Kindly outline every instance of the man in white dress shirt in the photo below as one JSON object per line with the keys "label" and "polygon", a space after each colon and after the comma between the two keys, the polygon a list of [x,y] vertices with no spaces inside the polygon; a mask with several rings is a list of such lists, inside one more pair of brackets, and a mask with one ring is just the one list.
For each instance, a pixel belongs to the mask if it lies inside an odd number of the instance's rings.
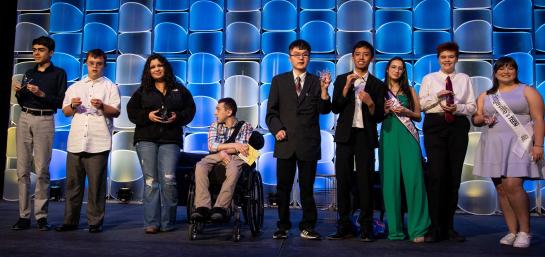
{"label": "man in white dress shirt", "polygon": [[85,177],[88,176],[88,195],[87,216],[90,233],[101,233],[105,210],[107,168],[108,156],[111,149],[112,137],[113,118],[118,117],[120,112],[120,96],[118,87],[110,80],[103,75],[106,62],[106,55],[101,49],[95,49],[88,52],[86,60],[88,75],[68,88],[64,98],[62,111],[67,116],[73,116],[67,144],[67,168],[66,199],[63,225],[56,228],[58,232],[74,230],[78,229],[81,208],[85,185]]}
{"label": "man in white dress shirt", "polygon": [[465,241],[465,237],[456,232],[453,225],[453,219],[458,200],[458,190],[460,185],[462,169],[468,142],[468,135],[470,124],[467,116],[471,116],[476,110],[475,99],[470,77],[463,73],[457,73],[454,68],[458,60],[459,50],[457,43],[448,42],[437,46],[437,55],[440,66],[440,71],[430,73],[423,78],[419,94],[421,107],[425,114],[423,129],[424,135],[424,142],[429,164],[428,172],[429,176],[428,185],[429,212],[432,223],[425,241],[432,242],[446,239],[461,242]]}

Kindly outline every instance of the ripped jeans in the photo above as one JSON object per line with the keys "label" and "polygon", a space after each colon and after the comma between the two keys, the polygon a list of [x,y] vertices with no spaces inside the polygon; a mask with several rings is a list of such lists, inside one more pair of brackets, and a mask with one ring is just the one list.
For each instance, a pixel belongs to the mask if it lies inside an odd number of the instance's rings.
{"label": "ripped jeans", "polygon": [[145,183],[144,194],[144,222],[146,227],[150,226],[154,226],[158,228],[162,231],[168,231],[173,230],[176,220],[177,196],[176,178],[175,173],[176,166],[180,152],[180,147],[176,144],[162,144],[146,141],[141,141],[136,144],[137,153],[141,164]]}

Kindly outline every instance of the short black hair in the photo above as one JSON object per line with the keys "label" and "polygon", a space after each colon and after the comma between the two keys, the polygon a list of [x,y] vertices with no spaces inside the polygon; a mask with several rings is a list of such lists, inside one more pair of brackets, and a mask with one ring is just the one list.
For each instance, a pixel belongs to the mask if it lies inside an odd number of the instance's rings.
{"label": "short black hair", "polygon": [[223,103],[225,108],[225,109],[233,111],[231,116],[236,116],[237,110],[237,106],[236,102],[233,98],[227,97],[226,98],[222,98],[218,100],[218,104]]}
{"label": "short black hair", "polygon": [[302,39],[298,39],[289,44],[289,49],[288,49],[291,53],[291,50],[297,47],[298,48],[302,50],[306,50],[310,53],[311,52],[311,48],[310,44],[306,41]]}
{"label": "short black hair", "polygon": [[48,48],[49,51],[54,51],[55,49],[55,42],[52,38],[45,36],[40,36],[42,37],[35,38],[32,42],[32,46],[37,45],[42,45]]}
{"label": "short black hair", "polygon": [[89,57],[98,58],[102,57],[104,60],[104,66],[106,66],[106,63],[107,57],[103,50],[96,48],[98,49],[93,49],[87,52],[86,58],[85,59],[85,63],[86,63]]}
{"label": "short black hair", "polygon": [[352,53],[353,54],[355,53],[356,49],[364,47],[365,48],[369,49],[372,57],[374,57],[375,52],[374,48],[371,43],[367,42],[369,41],[362,40],[360,41],[359,41],[353,46]]}

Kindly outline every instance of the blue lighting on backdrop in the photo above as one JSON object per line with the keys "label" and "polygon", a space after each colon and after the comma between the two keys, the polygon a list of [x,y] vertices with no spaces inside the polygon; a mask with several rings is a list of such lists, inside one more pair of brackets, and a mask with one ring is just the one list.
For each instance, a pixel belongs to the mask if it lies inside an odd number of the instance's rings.
{"label": "blue lighting on backdrop", "polygon": [[[57,47],[53,62],[67,71],[69,81],[74,82],[86,74],[84,59],[86,51],[99,47],[108,53],[107,76],[119,85],[124,105],[137,87],[146,57],[153,52],[166,55],[171,62],[178,80],[185,84],[195,97],[197,114],[186,130],[184,151],[206,152],[206,128],[213,120],[214,107],[220,97],[233,96],[240,106],[239,116],[267,133],[264,116],[272,76],[291,69],[287,53],[288,44],[297,38],[305,39],[312,44],[312,60],[308,69],[312,73],[327,69],[334,75],[350,71],[352,45],[359,40],[369,40],[377,50],[376,61],[371,68],[376,76],[383,79],[386,61],[395,54],[406,58],[410,81],[417,90],[424,75],[438,69],[435,53],[436,44],[455,39],[459,43],[462,54],[457,70],[470,74],[477,94],[491,87],[491,61],[503,55],[510,55],[519,62],[521,80],[538,88],[539,92],[545,94],[545,0],[258,0],[52,0],[46,1],[18,0],[19,13],[15,43],[16,60],[13,77],[18,77],[33,65],[30,53],[32,39],[47,34],[55,39]],[[128,120],[124,106],[122,113],[115,121],[114,147],[111,162],[121,161],[121,156],[133,156],[122,160],[136,160],[132,143],[133,124]],[[319,163],[319,174],[333,174],[334,146],[332,135],[336,118],[332,113],[321,117],[322,139],[322,158]],[[53,179],[62,179],[64,175],[62,152],[66,151],[65,141],[70,120],[58,115],[54,157],[51,167],[55,169]],[[258,166],[266,184],[276,185],[275,161],[272,157],[273,137],[266,133],[266,144]],[[138,163],[124,164],[110,163],[110,174],[115,174],[115,181],[121,183],[142,179],[138,174],[129,174]],[[12,96],[11,126],[15,128],[19,109]],[[7,169],[15,169],[9,165],[16,157],[10,155],[9,148]],[[8,148],[13,145],[14,137],[9,135]],[[472,162],[464,171],[470,173]],[[464,206],[470,213],[472,207]],[[461,192],[461,204],[465,198]]]}

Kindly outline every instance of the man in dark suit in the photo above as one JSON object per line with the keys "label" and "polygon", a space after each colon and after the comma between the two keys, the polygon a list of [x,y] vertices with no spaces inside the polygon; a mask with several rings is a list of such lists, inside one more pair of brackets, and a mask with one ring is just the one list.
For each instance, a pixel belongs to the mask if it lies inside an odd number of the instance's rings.
{"label": "man in dark suit", "polygon": [[306,239],[320,239],[321,235],[314,230],[317,219],[317,212],[313,192],[317,163],[321,156],[320,139],[319,114],[326,114],[330,112],[331,106],[330,98],[327,91],[330,81],[329,75],[323,76],[322,81],[316,76],[305,71],[309,63],[310,46],[305,40],[296,40],[289,45],[290,61],[292,65],[292,71],[275,76],[272,81],[267,107],[266,122],[270,132],[276,137],[274,155],[277,159],[277,191],[279,199],[278,204],[279,220],[277,224],[278,230],[273,234],[273,239],[286,239],[291,225],[289,214],[290,196],[297,165],[299,172],[299,182],[303,215],[302,220],[299,224],[300,236]]}
{"label": "man in dark suit", "polygon": [[[358,221],[361,227],[361,240],[367,242],[374,242],[372,222],[373,211],[372,204],[372,172],[374,172],[374,148],[378,147],[377,131],[376,124],[382,121],[384,112],[384,98],[387,87],[381,81],[369,73],[368,68],[374,57],[374,47],[366,41],[359,41],[353,48],[352,57],[355,70],[338,76],[334,83],[332,110],[335,114],[339,114],[335,133],[336,151],[336,159],[335,164],[337,184],[337,195],[339,219],[337,233],[328,236],[328,239],[342,239],[355,236],[351,220],[351,214],[350,193],[354,182],[358,186],[358,191],[360,210]],[[354,157],[356,166],[356,181],[352,182],[352,173],[354,169]]]}

